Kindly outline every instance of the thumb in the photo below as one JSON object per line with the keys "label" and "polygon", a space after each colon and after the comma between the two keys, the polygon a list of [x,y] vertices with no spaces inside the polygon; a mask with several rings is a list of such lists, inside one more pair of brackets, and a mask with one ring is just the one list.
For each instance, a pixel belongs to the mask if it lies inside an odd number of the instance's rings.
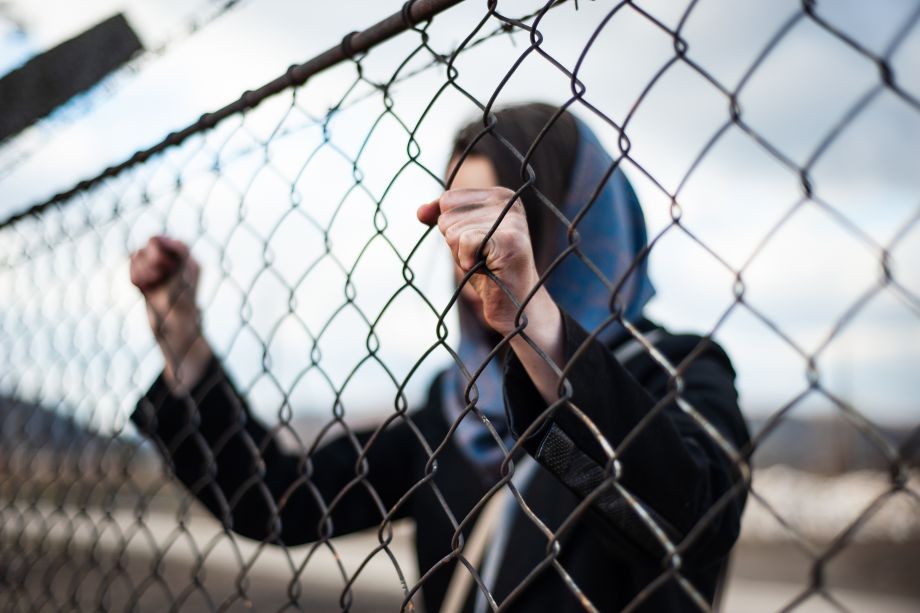
{"label": "thumb", "polygon": [[439,199],[436,199],[420,206],[417,211],[417,217],[420,222],[428,226],[432,226],[436,224],[439,216],[440,216],[440,204]]}
{"label": "thumb", "polygon": [[479,261],[480,250],[482,250],[482,259],[488,261],[490,257],[495,251],[495,245],[494,238],[490,237],[487,243],[482,244],[488,233],[480,228],[465,230],[459,235],[456,259],[457,263],[464,272],[471,270]]}

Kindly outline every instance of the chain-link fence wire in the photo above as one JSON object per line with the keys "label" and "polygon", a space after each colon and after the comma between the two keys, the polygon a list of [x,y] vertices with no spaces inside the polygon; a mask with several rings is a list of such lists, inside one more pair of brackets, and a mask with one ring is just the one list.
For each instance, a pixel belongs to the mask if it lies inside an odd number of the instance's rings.
{"label": "chain-link fence wire", "polygon": [[[585,591],[565,563],[565,536],[613,491],[658,544],[658,571],[625,599],[624,610],[639,609],[663,589],[675,589],[703,611],[711,608],[710,596],[686,576],[684,556],[724,512],[742,498],[770,515],[803,551],[812,569],[789,609],[816,598],[845,611],[826,579],[827,567],[887,505],[920,502],[912,471],[920,436],[914,415],[909,435],[895,443],[873,422],[872,407],[857,406],[822,376],[821,360],[874,303],[883,299],[913,324],[920,313],[920,290],[904,258],[916,248],[920,211],[916,188],[889,209],[884,233],[861,211],[824,194],[819,178],[822,161],[853,145],[848,140],[861,118],[883,106],[913,130],[920,119],[915,67],[902,58],[915,42],[920,9],[906,11],[880,41],[863,42],[811,1],[796,5],[762,32],[758,50],[727,78],[696,57],[688,31],[708,2],[690,2],[669,17],[639,2],[545,3],[524,16],[499,3],[465,2],[465,18],[442,12],[458,2],[416,0],[374,28],[345,36],[340,45],[134,157],[2,224],[0,291],[2,422],[2,597],[7,610],[222,610],[253,607],[275,609],[413,610],[428,582],[461,560],[489,607],[505,610],[550,574],[581,608],[597,611],[596,592]],[[469,379],[466,410],[489,422],[476,405],[476,382],[485,364],[462,364],[456,350],[458,288],[451,288],[440,235],[417,224],[414,206],[444,190],[451,131],[465,117],[481,117],[483,137],[500,129],[492,113],[533,65],[556,74],[558,89],[543,96],[589,121],[610,149],[614,162],[636,184],[650,223],[650,242],[633,266],[676,240],[692,247],[703,267],[680,274],[714,274],[726,299],[711,299],[702,339],[681,361],[673,363],[656,347],[657,339],[613,310],[607,324],[619,322],[669,378],[669,390],[632,432],[612,443],[576,404],[570,383],[524,435],[562,411],[576,416],[593,434],[608,463],[569,514],[550,526],[531,509],[532,501],[512,484],[514,443],[487,493],[471,507],[453,508],[435,478],[457,424],[440,440],[427,440],[411,412],[440,368],[457,363]],[[300,460],[298,482],[322,511],[316,539],[301,548],[272,544],[285,501],[258,475],[222,502],[225,522],[250,489],[280,500],[260,543],[241,537],[202,514],[192,495],[205,496],[212,474],[186,489],[135,431],[128,418],[162,366],[141,296],[129,283],[128,255],[158,233],[185,240],[201,265],[200,325],[239,393],[275,439]],[[817,398],[853,427],[878,455],[890,478],[830,539],[817,544],[752,484],[750,458],[791,413]],[[806,378],[788,400],[775,405],[748,445],[739,446],[686,397],[682,379],[714,335],[727,335],[738,316],[753,323],[784,350],[784,365]],[[658,415],[674,404],[713,444],[719,461],[730,461],[733,482],[684,533],[675,533],[624,485],[620,458]],[[793,228],[803,218],[842,237],[828,248],[854,249],[871,282],[845,302],[821,311],[822,334],[804,341],[779,314],[760,306],[750,278],[759,266],[806,266],[802,259],[783,260],[772,246],[810,240]],[[776,58],[806,29],[843,52],[853,73],[874,72],[830,111],[822,106],[806,126],[808,147],[746,110],[747,93]],[[780,172],[795,185],[793,196],[769,203],[771,216],[733,212],[743,247],[711,240],[693,229],[690,195],[695,178],[728,140],[762,156],[756,172]],[[477,565],[464,558],[464,536],[493,495],[509,490],[526,517],[541,533],[546,552],[502,600],[494,601]],[[677,73],[709,91],[718,121],[682,115],[707,134],[696,144],[663,139],[686,155],[683,165],[660,165],[632,135],[659,87]],[[369,481],[374,442],[396,425],[405,425],[428,460],[409,491],[388,507]],[[452,536],[437,564],[417,567],[393,521],[419,491],[431,492]],[[335,539],[329,517],[354,491],[366,491],[379,516],[373,543]],[[664,42],[663,59],[594,57],[591,48],[623,24]],[[316,488],[312,460],[336,436],[352,446],[354,458],[340,489],[330,499]],[[656,63],[632,90],[625,72],[614,85],[633,98],[617,112],[604,96],[619,62]],[[195,424],[166,446],[201,443],[212,469],[241,425],[208,439]],[[577,228],[591,201],[572,218],[553,212],[574,231],[561,255],[585,260],[615,297],[623,279],[609,279],[578,249]],[[774,80],[770,94],[797,106],[815,102]],[[498,77],[484,86],[463,71],[487,65]],[[528,151],[515,151],[522,165],[522,188],[533,189]],[[901,151],[903,132],[879,136],[880,147]],[[378,600],[385,584],[400,586],[401,603]],[[796,286],[787,301],[814,300],[807,287]],[[320,604],[316,585],[333,586],[334,601]],[[266,437],[244,451],[257,457],[272,447]],[[676,117],[689,99],[674,98],[663,106]],[[845,275],[826,259],[817,265],[821,275]],[[731,189],[732,178],[724,175],[707,193]],[[558,376],[578,361],[552,366]],[[528,339],[523,319],[515,333]]]}

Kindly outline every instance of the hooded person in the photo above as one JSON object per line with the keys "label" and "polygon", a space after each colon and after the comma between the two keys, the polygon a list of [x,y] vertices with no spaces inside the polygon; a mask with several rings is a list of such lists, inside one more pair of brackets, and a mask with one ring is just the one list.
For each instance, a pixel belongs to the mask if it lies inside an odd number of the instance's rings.
{"label": "hooded person", "polygon": [[[597,610],[682,611],[711,605],[738,531],[745,493],[736,451],[748,443],[729,358],[710,338],[672,334],[642,316],[653,293],[645,257],[647,242],[643,213],[631,185],[588,127],[569,113],[540,103],[504,108],[458,132],[449,168],[450,190],[418,210],[419,219],[442,232],[457,265],[461,339],[455,353],[456,364],[435,378],[423,407],[393,416],[380,428],[346,433],[300,455],[284,451],[273,433],[255,419],[195,325],[186,321],[193,312],[197,268],[183,244],[160,236],[132,256],[132,278],[145,295],[167,366],[131,416],[140,430],[156,442],[180,481],[231,531],[286,548],[411,518],[415,523],[419,581],[408,588],[404,609],[421,598],[425,610],[489,611],[495,606],[522,611],[582,611],[586,600]],[[471,548],[460,546],[478,524],[490,530],[473,575],[457,557]],[[510,481],[518,495],[497,499]]]}

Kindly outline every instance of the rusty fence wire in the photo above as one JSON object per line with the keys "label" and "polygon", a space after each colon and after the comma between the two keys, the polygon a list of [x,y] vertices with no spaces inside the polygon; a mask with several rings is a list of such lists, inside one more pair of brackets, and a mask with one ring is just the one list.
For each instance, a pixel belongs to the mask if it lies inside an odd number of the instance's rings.
{"label": "rusty fence wire", "polygon": [[[806,560],[798,590],[780,606],[852,608],[828,580],[829,568],[880,518],[901,521],[904,539],[918,543],[920,420],[907,392],[916,378],[920,290],[912,265],[920,251],[920,170],[912,143],[920,133],[920,6],[906,2],[868,37],[857,23],[838,20],[835,3],[802,2],[743,10],[724,2],[529,2],[411,0],[375,26],[343,36],[342,43],[62,194],[23,210],[0,224],[0,606],[9,611],[108,610],[436,610],[458,565],[467,577],[466,610],[538,610],[530,598],[548,584],[554,610],[653,610],[664,601],[702,610],[716,609],[726,551],[715,558],[720,572],[699,574],[695,558],[710,539],[732,539],[744,501],[764,532],[780,532]],[[446,189],[452,134],[467,121],[479,121],[475,139],[494,139],[520,160],[520,193],[536,192],[532,150],[517,150],[502,135],[501,108],[534,98],[571,112],[594,130],[613,160],[578,208],[565,212],[544,193],[535,197],[567,235],[549,267],[577,258],[608,289],[610,315],[564,363],[551,365],[560,399],[540,408],[527,430],[508,440],[476,404],[485,363],[464,363],[458,353],[460,295],[441,235],[419,224],[414,210]],[[757,454],[798,412],[818,407],[842,420],[884,475],[847,514],[816,538],[790,505],[758,487]],[[200,266],[199,323],[219,362],[199,389],[179,395],[181,421],[170,426],[163,397],[147,392],[163,367],[142,297],[129,281],[129,255],[159,234],[183,240]],[[623,325],[625,346],[664,382],[646,416],[615,437],[579,403],[599,382],[578,378],[577,364],[606,330]],[[579,224],[606,183],[622,173],[632,182],[648,219],[649,241],[622,278],[609,278],[579,247]],[[458,464],[459,417],[439,430],[418,413],[438,372],[456,365],[467,381],[460,408],[485,424],[503,459],[472,500],[455,493],[466,482],[443,479]],[[669,497],[670,452],[656,438],[661,419],[673,419],[683,437],[726,473],[697,514],[663,518],[654,500]],[[742,394],[742,408],[760,403],[748,437],[726,427],[689,388],[695,363],[711,359],[711,339],[724,343],[745,387],[777,391],[765,401]],[[526,562],[510,585],[497,584],[469,553],[472,528],[492,498],[504,493],[532,534],[504,554]],[[648,571],[598,582],[576,535],[609,520],[639,534],[639,553],[618,554]],[[682,354],[665,348],[661,332],[623,316],[616,297],[649,261],[662,320],[701,334]],[[829,369],[842,344],[874,355],[895,353],[902,378]],[[535,456],[574,497],[549,504],[512,478],[527,456]],[[907,409],[902,435],[893,437],[871,395]],[[375,449],[394,431],[409,463],[389,458],[379,475]],[[630,458],[653,464],[662,482],[633,487]],[[513,335],[530,342],[525,319],[495,342],[488,359],[504,359]],[[154,442],[130,420],[140,400],[150,430],[174,427],[169,439]],[[375,518],[364,534],[342,535],[356,506]],[[875,308],[901,328],[863,330]],[[717,42],[737,18],[745,23],[745,41]],[[882,389],[861,397],[846,386],[874,376]],[[281,485],[271,475],[277,453],[288,459]],[[251,466],[236,482],[228,476],[243,457]],[[636,40],[655,41],[641,53],[629,53]],[[216,414],[207,401],[216,393],[225,403]],[[794,311],[817,323],[804,331]],[[571,454],[586,436],[591,452]],[[839,184],[829,165],[854,181]],[[314,510],[299,523],[298,503]],[[546,434],[539,450],[524,442]]]}

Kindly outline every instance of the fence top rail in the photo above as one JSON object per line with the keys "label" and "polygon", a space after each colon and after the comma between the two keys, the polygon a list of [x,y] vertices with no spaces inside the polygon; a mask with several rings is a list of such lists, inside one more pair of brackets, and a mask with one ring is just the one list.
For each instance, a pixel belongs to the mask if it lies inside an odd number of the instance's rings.
{"label": "fence top rail", "polygon": [[244,92],[238,99],[215,111],[203,114],[199,119],[182,129],[171,133],[149,148],[139,150],[122,162],[106,168],[94,176],[79,182],[70,188],[7,217],[0,224],[0,229],[7,227],[24,218],[35,216],[54,204],[65,201],[107,179],[118,175],[128,169],[144,162],[162,151],[181,144],[191,136],[212,128],[224,119],[255,107],[268,98],[287,89],[302,85],[311,77],[349,58],[366,51],[460,3],[465,0],[408,0],[401,10],[360,31],[353,32],[345,36],[340,44],[334,46],[304,62],[290,66],[285,73],[256,89]]}

